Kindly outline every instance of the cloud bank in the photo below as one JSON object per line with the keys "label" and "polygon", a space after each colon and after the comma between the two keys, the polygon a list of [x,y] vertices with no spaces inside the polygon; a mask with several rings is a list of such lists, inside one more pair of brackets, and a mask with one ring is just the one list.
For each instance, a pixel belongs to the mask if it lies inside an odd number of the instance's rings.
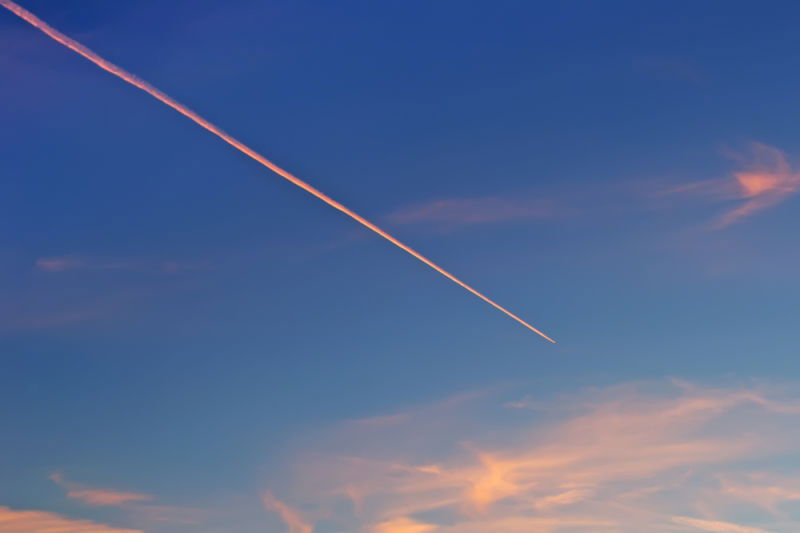
{"label": "cloud bank", "polygon": [[623,386],[588,391],[554,402],[511,402],[491,396],[467,396],[401,414],[348,423],[293,459],[294,466],[286,480],[273,480],[293,509],[290,532],[435,533],[615,533],[715,531],[737,533],[788,533],[800,530],[800,485],[800,473],[793,475],[789,458],[800,443],[800,403],[767,388],[713,388],[674,382]]}

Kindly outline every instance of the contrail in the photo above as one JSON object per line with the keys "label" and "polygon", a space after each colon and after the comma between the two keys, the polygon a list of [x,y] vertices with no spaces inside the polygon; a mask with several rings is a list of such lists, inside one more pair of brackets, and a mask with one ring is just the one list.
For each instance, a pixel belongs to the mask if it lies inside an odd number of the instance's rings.
{"label": "contrail", "polygon": [[238,150],[284,178],[355,220],[473,294],[503,313],[554,344],[556,341],[518,316],[514,314],[383,230],[379,227],[289,172],[280,167],[222,130],[179,102],[138,77],[113,64],[78,42],[63,34],[11,0],[0,0],[0,4],[53,39],[109,72],[142,90],[185,116],[212,133]]}

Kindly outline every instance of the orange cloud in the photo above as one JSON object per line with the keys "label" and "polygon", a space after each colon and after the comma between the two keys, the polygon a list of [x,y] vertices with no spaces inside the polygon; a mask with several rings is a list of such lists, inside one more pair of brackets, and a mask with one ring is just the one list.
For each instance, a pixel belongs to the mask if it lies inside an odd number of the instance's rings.
{"label": "orange cloud", "polygon": [[88,505],[97,506],[119,506],[123,504],[138,501],[146,501],[152,499],[149,495],[100,489],[88,489],[86,490],[71,490],[67,492],[67,497],[80,500]]}
{"label": "orange cloud", "polygon": [[262,496],[262,500],[265,506],[279,515],[287,526],[287,533],[312,533],[314,528],[304,520],[298,511],[278,499],[270,492],[265,492]]}
{"label": "orange cloud", "polygon": [[518,482],[519,476],[517,471],[520,465],[516,459],[502,459],[487,453],[478,452],[477,457],[481,465],[476,472],[467,474],[466,482],[469,486],[467,493],[467,500],[479,510],[484,510],[493,503],[504,498],[520,493],[522,489]]}
{"label": "orange cloud", "polygon": [[67,497],[73,499],[77,499],[88,505],[95,506],[121,506],[128,503],[154,500],[153,496],[147,494],[106,489],[91,488],[81,484],[76,483],[66,480],[62,473],[55,473],[50,476],[51,480],[67,489]]}
{"label": "orange cloud", "polygon": [[72,519],[59,514],[41,511],[23,510],[14,510],[7,507],[0,506],[0,530],[4,533],[43,533],[47,532],[60,533],[144,533],[140,530],[122,529],[96,523],[88,520]]}
{"label": "orange cloud", "polygon": [[751,158],[737,157],[743,166],[742,170],[734,173],[729,178],[710,180],[688,184],[665,191],[669,194],[679,193],[705,197],[719,201],[737,201],[738,205],[721,215],[713,224],[713,229],[722,229],[758,212],[773,206],[783,201],[800,190],[800,172],[793,171],[787,161],[785,154],[776,148],[759,143],[751,143]]}
{"label": "orange cloud", "polygon": [[376,525],[373,530],[373,533],[429,533],[436,530],[437,526],[429,524],[425,524],[405,517],[398,517]]}
{"label": "orange cloud", "polygon": [[67,490],[67,497],[78,500],[87,505],[99,507],[119,507],[131,512],[142,519],[154,522],[166,522],[186,524],[199,524],[210,514],[203,509],[147,504],[142,502],[149,502],[155,499],[152,495],[142,493],[112,489],[91,487],[87,485],[73,482],[66,479],[62,473],[58,472],[51,475],[50,479]]}
{"label": "orange cloud", "polygon": [[571,489],[563,492],[544,497],[535,502],[534,506],[536,509],[543,510],[562,505],[568,505],[579,502],[588,498],[592,495],[592,491],[588,489]]}
{"label": "orange cloud", "polygon": [[[508,409],[506,400],[487,407],[488,395],[465,396],[427,408],[412,410],[386,424],[348,423],[341,433],[321,443],[322,448],[296,458],[294,473],[285,486],[312,516],[322,516],[341,530],[374,533],[402,532],[467,533],[493,531],[508,533],[607,533],[625,531],[685,531],[724,526],[719,530],[740,533],[768,530],[783,533],[800,530],[800,517],[781,521],[783,530],[770,529],[778,505],[798,495],[790,482],[766,478],[741,477],[748,462],[776,457],[800,445],[800,411],[796,402],[756,388],[714,389],[677,382],[667,385],[629,385],[587,392],[537,411]],[[725,513],[742,500],[760,503],[762,511],[752,526],[736,525],[740,520],[725,520]],[[715,520],[707,519],[712,509]]]}

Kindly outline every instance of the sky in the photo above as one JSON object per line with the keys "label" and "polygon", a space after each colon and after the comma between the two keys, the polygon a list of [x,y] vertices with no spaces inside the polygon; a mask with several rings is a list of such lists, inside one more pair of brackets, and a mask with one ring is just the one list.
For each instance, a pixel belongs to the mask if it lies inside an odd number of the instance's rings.
{"label": "sky", "polygon": [[789,1],[609,2],[270,0],[19,0],[19,4],[104,57],[141,77],[299,177],[376,223],[558,341],[549,343],[348,218],[254,162],[179,114],[63,47],[6,10],[0,9],[0,476],[0,531],[85,533],[623,533],[656,532],[790,533],[800,530],[800,392],[797,332],[800,151],[792,119],[800,113],[799,4]]}

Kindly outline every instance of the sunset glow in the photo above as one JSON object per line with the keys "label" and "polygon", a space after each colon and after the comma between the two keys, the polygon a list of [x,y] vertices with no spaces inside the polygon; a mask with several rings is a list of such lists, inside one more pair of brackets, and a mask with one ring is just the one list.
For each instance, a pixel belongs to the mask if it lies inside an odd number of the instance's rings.
{"label": "sunset glow", "polygon": [[800,362],[798,355],[800,148],[790,119],[800,113],[799,3],[777,0],[766,7],[751,0],[560,2],[456,0],[386,2],[287,0],[0,0],[0,411],[0,533],[797,533],[800,529]]}

